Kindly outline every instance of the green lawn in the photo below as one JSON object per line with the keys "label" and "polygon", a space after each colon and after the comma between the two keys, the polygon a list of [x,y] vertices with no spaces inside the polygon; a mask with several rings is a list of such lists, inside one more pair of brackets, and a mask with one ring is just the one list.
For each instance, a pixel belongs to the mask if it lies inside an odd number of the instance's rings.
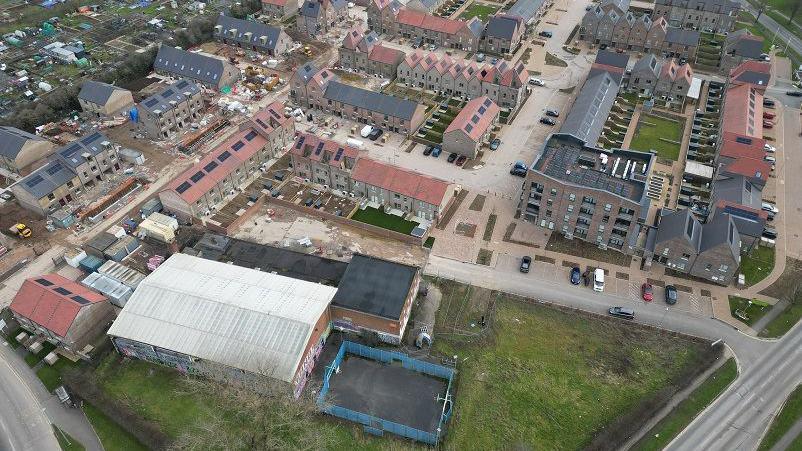
{"label": "green lawn", "polygon": [[62,430],[53,425],[54,434],[57,440],[62,451],[82,451],[86,448],[79,442]]}
{"label": "green lawn", "polygon": [[90,404],[84,402],[83,410],[93,427],[104,448],[108,450],[143,451],[148,450],[134,436],[122,428],[96,408]]}
{"label": "green lawn", "polygon": [[[729,303],[732,316],[742,322],[750,326],[751,326],[763,317],[767,313],[771,310],[771,306],[764,302],[757,300],[752,300],[737,296],[729,295]],[[740,315],[744,316],[748,319],[743,319]],[[739,312],[737,315],[735,311]]]}
{"label": "green lawn", "polygon": [[497,5],[481,3],[474,1],[472,4],[468,5],[466,9],[459,15],[459,18],[467,20],[475,16],[484,23],[488,18],[494,14],[500,9],[501,4],[495,4]]}
{"label": "green lawn", "polygon": [[655,150],[659,157],[675,161],[679,158],[680,146],[684,125],[682,122],[675,121],[652,115],[642,114],[638,122],[636,131],[630,144],[630,149],[647,152],[651,150]]}
{"label": "green lawn", "polygon": [[790,305],[775,318],[767,324],[765,328],[760,332],[760,336],[763,337],[776,338],[781,337],[799,322],[802,317],[802,294],[792,301]]}
{"label": "green lawn", "polygon": [[568,65],[565,61],[554,55],[548,52],[545,55],[545,64],[560,67],[567,67]]}
{"label": "green lawn", "polygon": [[367,207],[363,210],[359,209],[354,213],[351,219],[370,224],[390,230],[405,234],[409,234],[419,223],[406,220],[397,216],[388,214],[376,208]]}
{"label": "green lawn", "polygon": [[[784,435],[802,416],[802,384],[794,390],[786,401],[780,413],[775,417],[770,427],[759,446],[758,451],[766,451],[771,449]],[[801,449],[790,446],[788,450]]]}
{"label": "green lawn", "polygon": [[429,236],[426,240],[423,245],[423,247],[430,249],[432,248],[435,241],[435,237]]}
{"label": "green lawn", "polygon": [[[639,418],[634,409],[672,384],[684,382],[687,377],[685,370],[702,365],[708,345],[676,337],[669,338],[622,321],[604,320],[520,302],[504,294],[443,280],[435,282],[443,293],[436,323],[440,334],[434,349],[444,355],[456,355],[459,360],[454,412],[443,449],[494,449],[575,450],[587,447],[597,433],[607,430],[620,431],[611,424],[628,412],[636,418],[622,420],[629,426]],[[496,305],[490,314],[492,327],[486,338],[472,338],[444,333],[453,325],[468,331],[485,313],[481,303]]]}
{"label": "green lawn", "polygon": [[61,356],[60,356],[58,361],[53,366],[45,364],[36,372],[37,376],[43,383],[49,392],[51,392],[57,387],[62,384],[61,373],[64,369],[74,367],[78,365],[78,363],[74,363]]}
{"label": "green lawn", "polygon": [[742,254],[741,259],[740,273],[744,274],[746,286],[751,286],[767,277],[773,270],[775,262],[775,253],[774,248],[759,246],[749,254]]}
{"label": "green lawn", "polygon": [[647,435],[631,449],[635,451],[658,451],[662,449],[688,425],[701,411],[715,400],[738,376],[737,364],[731,357],[724,365],[717,370],[653,428],[649,431]]}

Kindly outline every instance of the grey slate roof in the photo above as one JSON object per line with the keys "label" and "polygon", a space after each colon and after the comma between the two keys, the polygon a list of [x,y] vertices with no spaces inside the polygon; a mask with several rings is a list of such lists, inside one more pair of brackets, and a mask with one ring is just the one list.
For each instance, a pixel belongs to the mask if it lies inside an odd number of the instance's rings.
{"label": "grey slate roof", "polygon": [[321,10],[321,6],[319,2],[315,0],[306,0],[301,7],[299,12],[303,17],[317,18],[320,16]]}
{"label": "grey slate roof", "polygon": [[714,216],[731,216],[740,234],[746,236],[757,237],[761,236],[766,223],[765,219],[760,216],[759,210],[748,209],[738,205],[729,205],[722,208],[717,208]]}
{"label": "grey slate roof", "polygon": [[399,118],[409,120],[412,118],[419,104],[415,102],[377,92],[351,86],[335,81],[331,81],[328,85],[324,94],[325,99],[334,101]]}
{"label": "grey slate roof", "polygon": [[606,50],[599,50],[595,59],[593,63],[599,64],[626,69],[629,59],[629,55],[626,53],[621,53],[613,52]]}
{"label": "grey slate roof", "polygon": [[741,175],[734,175],[734,176],[716,181],[714,185],[713,194],[713,204],[717,204],[720,201],[728,201],[759,210],[761,209],[762,197],[762,191],[759,187],[754,185],[745,177]]}
{"label": "grey slate roof", "polygon": [[654,54],[648,53],[643,57],[636,62],[630,71],[634,74],[639,73],[652,73],[656,78],[659,74],[661,66],[658,61]]}
{"label": "grey slate roof", "polygon": [[224,72],[225,65],[224,61],[212,57],[190,52],[165,45],[161,45],[154,62],[154,69],[164,71],[179,76],[201,81],[213,85],[217,85]]}
{"label": "grey slate roof", "polygon": [[[705,223],[703,227],[703,231],[699,249],[700,254],[723,244],[728,246],[732,254],[734,260],[738,261],[740,253],[740,236],[737,228],[730,215],[717,213]],[[758,235],[759,237],[762,232],[762,226]]]}
{"label": "grey slate roof", "polygon": [[[223,15],[218,16],[217,25],[222,27],[222,32],[226,37],[235,39],[236,41],[272,50],[276,47],[281,32],[281,28],[268,25],[259,22],[247,20],[243,20]],[[233,37],[228,35],[228,31],[232,29],[237,29],[236,33]],[[266,36],[266,43],[262,44],[261,38]],[[251,33],[250,38],[244,34]]]}
{"label": "grey slate roof", "polygon": [[193,82],[186,79],[182,79],[172,84],[161,91],[147,98],[140,102],[139,107],[146,111],[153,112],[157,110],[163,113],[170,110],[174,107],[170,102],[174,101],[178,103],[184,102],[187,98],[199,92],[200,88]]}
{"label": "grey slate roof", "polygon": [[741,7],[737,1],[727,0],[684,0],[680,1],[676,0],[655,0],[655,4],[674,6],[686,8],[692,10],[701,10],[711,12],[717,12],[726,13],[728,9],[736,9]]}
{"label": "grey slate roof", "polygon": [[309,82],[318,71],[316,67],[313,63],[308,63],[296,69],[296,75],[302,82],[305,86]]}
{"label": "grey slate roof", "polygon": [[[702,226],[688,208],[676,211],[661,210],[661,213],[655,245],[679,238],[688,242],[694,249],[698,249],[702,233]],[[690,228],[690,237],[688,233]]]}
{"label": "grey slate roof", "polygon": [[33,198],[40,199],[44,197],[74,178],[77,175],[58,159],[54,159],[49,162],[32,173],[20,180],[17,185],[31,194]]}
{"label": "grey slate roof", "polygon": [[561,128],[560,133],[573,135],[589,145],[594,146],[598,140],[618,92],[619,86],[613,78],[607,72],[601,72],[588,79],[582,87],[572,107]]}
{"label": "grey slate roof", "polygon": [[484,30],[484,25],[478,18],[474,17],[467,22],[467,26],[474,36],[479,37],[481,36]]}
{"label": "grey slate roof", "polygon": [[355,254],[350,262],[332,300],[333,305],[390,319],[396,320],[400,318],[405,302],[414,282],[418,268],[359,254]]}
{"label": "grey slate roof", "polygon": [[70,143],[60,148],[55,152],[55,156],[67,166],[73,169],[78,167],[86,161],[84,154],[88,153],[93,156],[100,154],[104,149],[103,143],[108,142],[110,145],[111,141],[99,132],[95,132],[91,134]]}
{"label": "grey slate roof", "polygon": [[13,127],[7,126],[2,126],[0,129],[0,155],[14,160],[28,141],[46,141],[43,138]]}
{"label": "grey slate roof", "polygon": [[752,71],[745,71],[736,78],[737,81],[758,85],[767,86],[770,79],[770,74],[762,72]]}
{"label": "grey slate roof", "polygon": [[502,16],[492,16],[488,22],[485,32],[487,36],[499,38],[501,39],[512,40],[518,24],[514,19]]}
{"label": "grey slate roof", "polygon": [[665,40],[670,43],[676,43],[681,45],[694,46],[698,45],[700,35],[700,31],[679,28],[675,27],[668,27]]}
{"label": "grey slate roof", "polygon": [[761,55],[763,52],[763,39],[759,37],[757,39],[746,29],[739,29],[741,30],[736,30],[729,34],[725,40],[725,48],[727,53],[730,53],[747,58],[756,59],[760,59]]}
{"label": "grey slate roof", "polygon": [[601,7],[604,7],[608,5],[613,5],[620,9],[622,11],[628,11],[630,2],[629,0],[603,0],[600,4]]}
{"label": "grey slate roof", "polygon": [[124,89],[110,84],[90,80],[86,80],[83,84],[79,93],[78,98],[99,105],[105,105],[111,96],[116,91],[128,91]]}
{"label": "grey slate roof", "polygon": [[506,12],[506,14],[521,17],[525,24],[535,17],[545,1],[541,0],[519,0]]}

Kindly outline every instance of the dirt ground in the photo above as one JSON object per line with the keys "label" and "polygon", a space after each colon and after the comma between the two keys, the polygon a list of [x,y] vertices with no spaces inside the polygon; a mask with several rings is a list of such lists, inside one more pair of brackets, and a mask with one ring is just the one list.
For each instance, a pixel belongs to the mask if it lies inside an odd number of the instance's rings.
{"label": "dirt ground", "polygon": [[[234,237],[262,244],[284,245],[303,238],[307,237],[324,257],[348,261],[354,253],[362,253],[408,264],[420,266],[425,262],[427,253],[423,248],[370,235],[358,229],[310,218],[290,209],[273,206],[269,208],[265,207],[250,220],[243,224],[239,231],[234,233]],[[272,216],[268,216],[268,210],[273,212]]]}

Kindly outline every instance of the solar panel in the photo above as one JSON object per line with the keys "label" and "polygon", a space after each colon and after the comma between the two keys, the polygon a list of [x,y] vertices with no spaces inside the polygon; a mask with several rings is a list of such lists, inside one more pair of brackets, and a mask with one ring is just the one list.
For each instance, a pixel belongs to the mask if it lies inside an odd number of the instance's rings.
{"label": "solar panel", "polygon": [[47,167],[46,171],[50,176],[54,175],[59,172],[63,168],[61,164],[62,163],[56,162],[48,167]]}
{"label": "solar panel", "polygon": [[323,142],[320,142],[317,147],[314,154],[317,155],[319,155],[321,152],[323,148],[324,144]]}
{"label": "solar panel", "polygon": [[158,99],[154,98],[152,98],[145,101],[144,104],[146,107],[150,108],[157,104],[158,104]]}
{"label": "solar panel", "polygon": [[231,156],[231,153],[228,151],[223,151],[218,157],[218,161],[223,162]]}
{"label": "solar panel", "polygon": [[26,185],[31,188],[32,188],[40,183],[42,183],[44,180],[42,176],[38,174],[34,175],[30,180],[26,181]]}
{"label": "solar panel", "polygon": [[204,167],[204,170],[208,173],[212,172],[218,165],[216,162],[213,161],[209,163]]}
{"label": "solar panel", "polygon": [[736,142],[743,144],[748,144],[746,145],[752,144],[752,139],[744,137],[736,137]]}
{"label": "solar panel", "polygon": [[197,171],[192,177],[191,175],[190,181],[191,179],[193,183],[196,183],[204,177],[206,175],[201,171]]}
{"label": "solar panel", "polygon": [[92,304],[91,303],[91,301],[79,295],[76,295],[71,298],[72,299],[82,305]]}
{"label": "solar panel", "polygon": [[277,119],[281,119],[281,118],[277,112],[273,110],[269,110],[270,114],[275,118]]}
{"label": "solar panel", "polygon": [[245,144],[241,141],[237,141],[234,145],[231,146],[232,150],[237,151],[243,148]]}
{"label": "solar panel", "polygon": [[477,124],[479,120],[479,116],[477,115],[473,115],[471,119],[471,121],[473,124]]}
{"label": "solar panel", "polygon": [[466,124],[464,130],[469,133],[472,131],[473,127],[471,124]]}
{"label": "solar panel", "polygon": [[176,88],[181,89],[182,89],[188,85],[188,83],[186,80],[182,80],[176,86]]}
{"label": "solar panel", "polygon": [[53,290],[56,292],[63,295],[68,295],[72,294],[72,292],[62,287],[58,287]]}
{"label": "solar panel", "polygon": [[296,149],[300,149],[302,145],[305,140],[305,136],[302,136],[298,141],[296,144]]}
{"label": "solar panel", "polygon": [[344,149],[342,148],[338,148],[334,158],[334,161],[339,161],[342,156]]}
{"label": "solar panel", "polygon": [[76,143],[75,143],[70,146],[59,153],[66,158],[70,158],[81,149],[80,145]]}
{"label": "solar panel", "polygon": [[176,92],[169,88],[167,89],[160,95],[164,98],[169,98]]}
{"label": "solar panel", "polygon": [[257,132],[253,131],[250,131],[245,137],[245,138],[247,141],[251,141],[258,135]]}
{"label": "solar panel", "polygon": [[36,282],[41,285],[44,286],[52,286],[53,284],[53,283],[43,278],[38,278],[40,279],[36,279]]}
{"label": "solar panel", "polygon": [[480,114],[484,114],[486,111],[487,110],[486,107],[482,106],[478,109],[478,113]]}
{"label": "solar panel", "polygon": [[188,190],[191,186],[191,184],[190,183],[185,181],[175,189],[179,194],[181,194]]}
{"label": "solar panel", "polygon": [[256,121],[262,128],[267,129],[269,128],[267,124],[264,123],[261,119],[257,118]]}
{"label": "solar panel", "polygon": [[96,140],[98,138],[96,133],[93,134],[88,136],[87,136],[80,140],[81,143],[85,145],[87,145],[92,142]]}

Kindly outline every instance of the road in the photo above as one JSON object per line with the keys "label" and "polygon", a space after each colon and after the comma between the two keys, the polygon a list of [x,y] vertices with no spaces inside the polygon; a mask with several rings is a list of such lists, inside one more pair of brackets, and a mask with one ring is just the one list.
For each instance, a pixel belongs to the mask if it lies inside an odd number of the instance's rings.
{"label": "road", "polygon": [[[770,36],[769,39],[774,39],[774,43],[780,48],[784,48],[786,43],[798,54],[802,55],[802,41],[782,26],[769,16],[762,13],[757,21],[764,26],[770,31],[776,31],[775,37]],[[757,9],[752,6],[748,1],[742,0],[741,4],[744,10],[757,17]]]}
{"label": "road", "polygon": [[755,449],[773,417],[795,386],[802,382],[802,327],[796,327],[780,341],[767,341],[748,336],[715,319],[672,308],[659,302],[645,303],[605,293],[596,293],[584,287],[574,287],[567,282],[568,268],[564,280],[543,280],[518,272],[515,258],[500,259],[495,268],[431,256],[425,270],[425,274],[452,279],[491,289],[500,290],[552,303],[603,314],[612,305],[635,306],[638,322],[713,340],[723,339],[736,355],[741,376],[680,435],[669,445],[669,449],[676,450],[696,449],[730,451]]}

